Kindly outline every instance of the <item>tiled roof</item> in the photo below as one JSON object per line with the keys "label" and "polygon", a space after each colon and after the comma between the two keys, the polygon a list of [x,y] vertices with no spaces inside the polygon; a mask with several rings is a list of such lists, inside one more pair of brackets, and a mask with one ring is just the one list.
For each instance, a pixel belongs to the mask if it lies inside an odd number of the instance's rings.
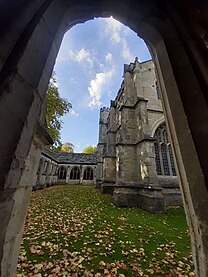
{"label": "tiled roof", "polygon": [[44,148],[42,152],[43,155],[47,156],[52,159],[56,161],[57,163],[58,154],[60,153],[54,152],[52,151],[47,148]]}
{"label": "tiled roof", "polygon": [[91,154],[73,153],[64,153],[66,152],[60,153],[52,152],[52,151],[46,148],[42,151],[43,156],[44,155],[45,155],[54,160],[58,163],[65,163],[84,164],[97,164],[97,153]]}

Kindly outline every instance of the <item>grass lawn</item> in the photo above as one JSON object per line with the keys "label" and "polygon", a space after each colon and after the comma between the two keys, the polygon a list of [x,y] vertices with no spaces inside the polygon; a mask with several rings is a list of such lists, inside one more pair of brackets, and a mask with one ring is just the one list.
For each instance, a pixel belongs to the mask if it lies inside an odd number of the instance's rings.
{"label": "grass lawn", "polygon": [[44,190],[33,192],[26,222],[18,264],[18,276],[31,276],[35,277],[48,276],[91,276],[95,277],[108,276],[194,276],[193,265],[191,258],[190,241],[184,212],[182,208],[170,208],[166,214],[153,215],[135,208],[116,208],[111,203],[111,195],[101,195],[100,191],[91,186],[80,186],[66,185],[52,187]]}

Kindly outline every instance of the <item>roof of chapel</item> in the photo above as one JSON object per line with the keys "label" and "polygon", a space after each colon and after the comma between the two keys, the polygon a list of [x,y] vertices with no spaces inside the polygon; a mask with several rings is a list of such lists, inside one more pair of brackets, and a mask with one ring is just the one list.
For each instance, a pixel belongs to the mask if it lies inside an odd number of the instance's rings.
{"label": "roof of chapel", "polygon": [[58,163],[65,164],[63,163],[70,164],[97,164],[97,153],[92,154],[74,153],[61,152],[61,153],[54,152],[46,148],[42,151],[42,153],[45,157],[46,156],[51,159]]}

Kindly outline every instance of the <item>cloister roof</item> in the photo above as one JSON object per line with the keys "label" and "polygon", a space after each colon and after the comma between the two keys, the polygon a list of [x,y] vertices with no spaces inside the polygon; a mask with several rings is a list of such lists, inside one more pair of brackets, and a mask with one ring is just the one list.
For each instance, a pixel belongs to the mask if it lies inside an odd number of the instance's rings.
{"label": "cloister roof", "polygon": [[54,152],[46,148],[42,151],[42,153],[43,155],[48,157],[54,160],[55,162],[63,164],[65,163],[70,164],[68,163],[77,164],[97,164],[97,153],[92,154],[74,153],[68,153],[64,152],[60,153]]}

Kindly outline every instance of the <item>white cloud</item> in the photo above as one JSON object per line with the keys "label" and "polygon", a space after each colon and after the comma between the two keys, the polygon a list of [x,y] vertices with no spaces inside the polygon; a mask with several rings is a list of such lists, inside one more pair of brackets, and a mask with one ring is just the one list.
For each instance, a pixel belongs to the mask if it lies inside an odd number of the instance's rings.
{"label": "white cloud", "polygon": [[83,48],[78,52],[77,56],[77,60],[78,62],[87,61],[88,63],[92,63],[93,62],[91,56],[89,52],[88,52]]}
{"label": "white cloud", "polygon": [[71,109],[69,112],[69,114],[73,116],[74,117],[78,117],[79,115],[75,110]]}
{"label": "white cloud", "polygon": [[106,22],[105,33],[107,34],[111,34],[111,38],[114,42],[119,43],[121,41],[120,32],[122,27],[123,27],[121,23],[118,21],[117,21],[111,17],[107,19],[106,18]]}
{"label": "white cloud", "polygon": [[129,62],[133,62],[135,58],[131,52],[129,48],[125,39],[123,37],[122,42],[122,56],[125,60]]}
{"label": "white cloud", "polygon": [[85,62],[89,63],[91,65],[93,64],[93,60],[91,55],[89,51],[88,51],[83,48],[81,50],[77,51],[72,51],[70,48],[68,51],[68,58],[78,62],[80,63]]}
{"label": "white cloud", "polygon": [[112,68],[111,70],[103,72],[96,74],[96,78],[90,81],[90,87],[89,85],[88,90],[90,97],[90,101],[88,106],[91,108],[98,107],[100,107],[101,103],[100,99],[101,99],[103,93],[103,89],[105,85],[109,82],[112,77],[114,71]]}
{"label": "white cloud", "polygon": [[[122,49],[121,51],[121,55],[124,59],[126,62],[130,62],[134,61],[134,57],[135,58],[132,54],[128,46],[125,36],[128,35],[129,29],[127,28],[118,21],[117,21],[111,17],[107,19],[106,18],[106,23],[104,33],[109,36],[110,36],[111,40],[117,43],[121,44]],[[107,62],[107,58],[106,56],[106,60]],[[125,30],[128,29],[128,31]]]}
{"label": "white cloud", "polygon": [[112,60],[112,54],[111,53],[107,53],[105,56],[106,62],[109,62],[109,64]]}

